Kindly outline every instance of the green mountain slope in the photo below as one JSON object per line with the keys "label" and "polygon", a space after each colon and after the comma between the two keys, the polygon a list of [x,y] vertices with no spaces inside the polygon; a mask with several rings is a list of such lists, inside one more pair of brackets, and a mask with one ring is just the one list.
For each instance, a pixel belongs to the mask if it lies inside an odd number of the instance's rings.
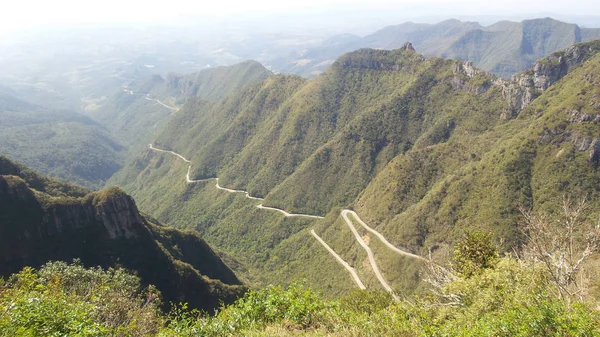
{"label": "green mountain slope", "polygon": [[[452,238],[469,229],[482,229],[494,231],[498,238],[505,238],[507,246],[520,240],[518,224],[520,220],[519,206],[550,211],[558,204],[564,195],[575,197],[588,197],[592,210],[597,210],[598,158],[598,139],[600,131],[594,121],[599,112],[600,55],[596,55],[551,87],[519,114],[518,118],[479,136],[468,143],[456,142],[425,149],[407,156],[395,158],[356,201],[358,213],[367,215],[371,223],[380,223],[388,235],[408,246],[423,250]],[[429,176],[422,174],[432,166],[425,161],[430,157],[441,158],[435,164],[436,175]],[[460,166],[449,166],[447,162],[452,152],[464,159]],[[412,188],[416,176],[426,188]]]}
{"label": "green mountain slope", "polygon": [[88,117],[73,112],[48,109],[25,102],[14,96],[6,93],[0,93],[0,152],[25,163],[35,169],[49,175],[84,185],[90,188],[98,188],[123,165],[123,156],[124,148],[106,129]]}
{"label": "green mountain slope", "polygon": [[600,37],[600,29],[581,28],[574,24],[566,23],[548,18],[518,22],[502,21],[486,27],[474,22],[463,22],[456,20],[448,20],[435,24],[423,24],[407,23],[387,27],[360,39],[354,39],[331,46],[327,43],[322,46],[276,61],[274,65],[285,70],[308,76],[318,74],[328,67],[340,54],[361,48],[374,48],[393,49],[401,47],[407,41],[412,42],[417,50],[429,57],[453,58],[472,62],[478,67],[501,77],[506,78],[531,67],[536,60],[576,43],[594,40]]}
{"label": "green mountain slope", "polygon": [[344,56],[322,76],[310,82],[288,75],[278,75],[243,93],[217,104],[187,107],[157,139],[157,146],[176,150],[193,159],[192,177],[219,177],[225,186],[247,189],[252,195],[266,196],[266,204],[279,206],[287,210],[325,214],[334,206],[342,206],[350,203],[384,165],[395,156],[410,149],[418,142],[428,145],[443,141],[457,128],[462,132],[462,122],[469,128],[484,130],[499,121],[487,118],[497,110],[507,106],[496,87],[489,94],[497,100],[477,113],[474,109],[468,117],[462,114],[462,108],[470,103],[475,109],[484,105],[480,100],[489,100],[488,95],[471,95],[469,91],[487,90],[493,78],[482,73],[471,79],[454,71],[459,62],[437,59],[427,60],[408,47],[394,52],[363,50]]}
{"label": "green mountain slope", "polygon": [[15,164],[4,157],[0,158],[0,275],[6,276],[19,270],[25,266],[37,267],[51,260],[61,260],[68,261],[77,258],[86,266],[120,266],[135,271],[144,283],[155,285],[161,292],[167,305],[171,302],[188,302],[191,306],[209,310],[217,307],[220,301],[230,302],[244,290],[236,276],[196,233],[164,227],[154,220],[140,214],[133,199],[116,187],[92,193],[80,187],[60,182],[40,175],[20,165]]}
{"label": "green mountain slope", "polygon": [[[542,19],[526,20],[519,23],[508,24],[504,23],[501,29],[494,26],[472,31],[463,36],[443,51],[442,56],[472,61],[476,65],[497,75],[505,78],[531,67],[536,60],[546,56],[555,51],[563,49],[573,44],[589,40],[593,38],[586,34],[588,40],[584,40],[581,32],[581,28],[574,24],[569,24],[548,18]],[[598,33],[596,28],[593,32]]]}
{"label": "green mountain slope", "polygon": [[[186,184],[188,164],[172,155],[146,150],[112,179],[136,197],[142,208],[170,225],[198,229],[206,240],[239,260],[247,277],[257,282],[287,283],[299,277],[307,277],[310,283],[329,294],[343,293],[354,287],[347,273],[308,232],[313,228],[343,259],[351,264],[368,287],[380,287],[368,263],[367,258],[339,214],[341,208],[353,206],[364,221],[381,232],[394,245],[424,256],[430,253],[443,262],[453,241],[468,229],[490,230],[506,249],[520,243],[519,206],[550,210],[563,195],[597,195],[597,129],[594,122],[598,107],[598,42],[577,45],[537,62],[533,68],[506,82],[461,61],[423,58],[408,45],[395,51],[361,50],[343,56],[323,74],[311,80],[280,74],[217,103],[190,102],[156,140],[156,147],[175,151],[191,159],[191,179],[218,177],[220,186],[246,190],[252,195],[266,198],[257,202],[216,189],[213,182]],[[373,251],[384,276],[398,292],[410,292],[420,289],[419,262],[393,253],[368,232],[360,229]],[[260,203],[294,212],[326,215],[321,221],[284,218],[277,212],[255,208]]]}
{"label": "green mountain slope", "polygon": [[107,99],[96,110],[88,111],[89,115],[107,128],[124,144],[130,147],[148,143],[154,135],[158,134],[182,104],[191,99],[214,101],[240,90],[248,85],[260,82],[267,78],[271,73],[256,61],[247,61],[233,66],[213,68],[188,75],[169,74],[164,78],[157,75],[143,81],[136,81]]}

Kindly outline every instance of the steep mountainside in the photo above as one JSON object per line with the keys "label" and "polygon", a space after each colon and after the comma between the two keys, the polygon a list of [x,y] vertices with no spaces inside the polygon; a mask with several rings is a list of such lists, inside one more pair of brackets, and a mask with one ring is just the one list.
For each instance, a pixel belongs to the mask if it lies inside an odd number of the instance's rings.
{"label": "steep mountainside", "polygon": [[229,302],[243,291],[236,276],[197,234],[164,227],[154,220],[140,214],[133,199],[116,187],[93,193],[77,186],[63,183],[37,174],[0,156],[0,275],[5,276],[18,271],[25,266],[39,266],[50,260],[65,260],[80,259],[83,264],[89,266],[121,266],[135,271],[146,284],[153,284],[163,293],[165,305],[171,302],[189,302],[191,306],[209,310],[217,307],[220,301]]}
{"label": "steep mountainside", "polygon": [[0,91],[0,152],[25,163],[29,166],[46,174],[80,184],[90,188],[100,188],[110,176],[120,169],[123,164],[123,156],[124,148],[106,129],[88,117],[73,112],[54,110],[28,103],[11,94]]}
{"label": "steep mountainside", "polygon": [[573,44],[600,38],[600,29],[590,29],[546,18],[514,22],[504,21],[485,27],[473,22],[463,22],[456,20],[448,20],[435,24],[424,24],[406,23],[388,27],[359,39],[333,39],[339,41],[333,45],[326,43],[319,47],[304,51],[299,55],[294,55],[274,62],[275,68],[308,76],[313,76],[323,71],[341,54],[360,48],[395,49],[409,41],[427,57],[434,56],[471,61],[478,67],[501,77],[506,78],[531,67],[536,60]]}
{"label": "steep mountainside", "polygon": [[[193,159],[192,175],[201,178],[218,176],[227,186],[246,189],[253,195],[266,197],[266,204],[273,204],[288,210],[326,214],[332,207],[345,205],[352,201],[373,177],[394,157],[411,149],[416,144],[424,146],[446,141],[454,132],[482,131],[501,121],[489,116],[508,106],[501,96],[501,87],[490,87],[494,77],[483,73],[468,75],[460,72],[461,62],[438,59],[426,60],[408,45],[403,49],[392,51],[362,50],[343,56],[323,76],[311,81],[288,75],[278,75],[236,96],[215,104],[186,107],[156,140],[157,146],[176,150]],[[463,109],[472,106],[468,119]],[[480,95],[471,94],[481,91]]]}
{"label": "steep mountainside", "polygon": [[190,75],[169,74],[164,78],[157,75],[143,81],[137,81],[122,89],[104,102],[95,110],[87,112],[90,116],[108,128],[123,144],[130,146],[145,145],[155,135],[159,133],[172,115],[189,99],[193,98],[201,100],[214,101],[240,90],[248,85],[261,82],[272,73],[255,61],[247,61],[233,66],[207,69]]}
{"label": "steep mountainside", "polygon": [[[598,179],[597,164],[600,134],[595,122],[599,107],[600,45],[594,42],[577,45],[537,62],[533,68],[507,81],[486,73],[465,62],[422,57],[409,44],[396,51],[361,50],[341,56],[334,65],[316,79],[306,80],[291,75],[276,75],[253,87],[216,103],[190,102],[156,140],[156,147],[176,151],[191,160],[190,179],[218,177],[220,186],[247,190],[251,196],[266,198],[260,203],[294,212],[325,215],[313,228],[346,261],[353,265],[368,287],[379,286],[365,256],[339,215],[341,207],[353,207],[365,222],[376,228],[395,246],[444,261],[450,244],[467,229],[490,230],[506,249],[520,243],[519,206],[550,210],[565,196],[589,196],[596,208]],[[346,273],[310,235],[311,220],[288,219],[273,211],[256,208],[257,202],[216,189],[212,182],[185,183],[188,164],[174,156],[147,150],[112,179],[138,198],[142,209],[173,225],[196,228],[211,243],[236,257],[257,281],[286,283],[295,278],[306,276],[313,285],[332,293],[344,292],[353,286]],[[379,262],[383,274],[397,291],[413,291],[420,285],[417,260],[393,254],[369,232],[361,230]]]}

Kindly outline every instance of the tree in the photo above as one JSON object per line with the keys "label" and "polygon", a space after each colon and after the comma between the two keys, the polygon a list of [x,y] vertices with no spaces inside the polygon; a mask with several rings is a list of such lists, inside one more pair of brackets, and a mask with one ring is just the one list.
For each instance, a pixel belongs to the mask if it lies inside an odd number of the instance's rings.
{"label": "tree", "polygon": [[447,287],[459,280],[465,280],[480,274],[483,270],[494,268],[499,261],[499,257],[496,246],[493,244],[491,235],[480,232],[468,232],[456,243],[453,255],[451,268],[446,268],[430,260],[427,261],[427,271],[424,281],[432,286],[431,290],[438,299],[437,305],[448,306],[464,306],[464,293],[455,291]]}
{"label": "tree", "polygon": [[588,286],[588,278],[584,269],[586,263],[594,253],[600,249],[600,227],[598,223],[594,224],[586,220],[586,202],[584,198],[574,203],[568,198],[564,198],[562,208],[558,218],[553,218],[546,213],[536,212],[529,210],[521,209],[525,220],[524,229],[527,241],[523,248],[522,259],[533,262],[540,262],[545,266],[559,298],[569,305],[573,299],[583,300],[587,294]]}
{"label": "tree", "polygon": [[453,267],[463,277],[468,278],[476,274],[481,270],[494,267],[499,257],[496,246],[494,245],[490,234],[479,232],[468,232],[455,246],[453,257]]}

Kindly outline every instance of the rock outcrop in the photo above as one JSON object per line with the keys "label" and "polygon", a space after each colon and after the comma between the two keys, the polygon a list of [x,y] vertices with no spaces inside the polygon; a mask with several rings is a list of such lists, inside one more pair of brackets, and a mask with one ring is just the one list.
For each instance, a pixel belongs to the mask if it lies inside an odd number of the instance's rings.
{"label": "rock outcrop", "polygon": [[[565,124],[561,124],[554,129],[544,129],[543,133],[538,138],[539,141],[545,143],[551,143],[557,145],[565,142],[569,142],[573,144],[575,150],[581,152],[588,152],[588,161],[591,163],[598,163],[600,160],[600,138],[587,136],[580,133],[580,132],[569,130]],[[600,115],[587,114],[574,109],[568,109],[564,112],[569,116],[568,123],[578,124],[587,123],[600,123]]]}
{"label": "rock outcrop", "polygon": [[497,79],[495,84],[501,86],[503,90],[503,95],[510,105],[512,110],[507,118],[516,116],[519,112],[525,108],[546,89],[569,73],[572,68],[582,63],[600,51],[600,41],[592,42],[574,45],[562,51],[556,52],[545,58],[539,60],[534,64],[533,68],[524,72],[513,76],[509,81],[502,79]]}
{"label": "rock outcrop", "polygon": [[[492,85],[492,80],[493,76],[475,67],[472,62],[464,61],[457,61],[453,68],[453,76],[450,82],[453,88],[466,91],[467,92],[472,92],[477,94],[481,94],[487,91]],[[481,82],[475,84],[470,82],[469,80],[477,76],[481,76]]]}
{"label": "rock outcrop", "polygon": [[[91,194],[84,198],[63,198],[56,200],[49,198],[41,203],[36,197],[35,191],[29,188],[24,180],[18,176],[8,175],[0,175],[0,202],[10,203],[14,208],[29,212],[29,220],[26,224],[20,219],[5,220],[2,226],[6,227],[20,223],[22,227],[29,227],[33,233],[38,233],[38,239],[51,239],[55,236],[68,232],[85,230],[94,226],[94,231],[104,239],[112,240],[122,238],[129,239],[137,236],[140,226],[144,225],[145,221],[141,216],[133,199],[117,187],[113,187],[108,190]],[[37,218],[32,218],[31,214],[37,214]],[[8,216],[9,210],[5,210],[4,214]]]}
{"label": "rock outcrop", "polygon": [[195,95],[194,84],[192,80],[185,76],[171,73],[167,74],[165,81],[169,89],[176,90],[180,94],[187,98],[191,97]]}
{"label": "rock outcrop", "polygon": [[0,156],[0,276],[7,276],[27,266],[36,267],[53,260],[70,261],[77,258],[86,266],[114,267],[118,265],[136,272],[145,283],[155,285],[162,293],[167,302],[188,302],[193,307],[208,310],[218,307],[220,301],[230,302],[244,290],[236,276],[197,234],[164,227],[141,215],[133,199],[116,186],[97,192],[83,192],[81,188],[41,176]]}

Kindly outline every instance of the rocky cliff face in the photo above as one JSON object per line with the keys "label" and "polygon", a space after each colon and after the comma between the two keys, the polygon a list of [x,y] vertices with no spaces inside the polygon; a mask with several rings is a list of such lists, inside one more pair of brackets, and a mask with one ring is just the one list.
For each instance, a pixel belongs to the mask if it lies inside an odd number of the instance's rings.
{"label": "rocky cliff face", "polygon": [[185,76],[176,74],[169,73],[166,77],[166,83],[168,88],[176,91],[180,94],[187,98],[191,97],[195,95],[194,84],[192,80]]}
{"label": "rocky cliff face", "polygon": [[503,90],[503,95],[512,107],[512,111],[501,117],[508,118],[516,116],[521,110],[525,108],[536,98],[551,85],[567,75],[570,70],[588,59],[600,51],[600,41],[594,41],[589,43],[578,44],[570,47],[563,51],[555,52],[546,58],[539,60],[534,64],[533,68],[522,73],[515,75],[509,80],[498,79],[495,84],[501,86]]}
{"label": "rocky cliff face", "polygon": [[[566,124],[561,124],[553,129],[544,129],[543,133],[538,138],[539,142],[557,144],[565,142],[571,142],[576,150],[580,152],[587,152],[588,156],[588,161],[591,163],[598,163],[600,160],[600,138],[596,137],[592,137],[576,131],[567,130]],[[596,124],[600,123],[600,114],[587,114],[574,109],[568,109],[564,112],[570,117],[566,122],[573,124],[582,124],[591,123]]]}
{"label": "rocky cliff face", "polygon": [[241,284],[235,275],[197,234],[180,231],[152,223],[140,214],[134,200],[117,187],[82,195],[80,188],[46,178],[13,163],[0,156],[0,277],[19,271],[25,266],[39,266],[51,260],[70,261],[75,258],[80,259],[84,265],[110,267],[118,265],[135,271],[145,283],[155,285],[162,293],[166,302],[187,302],[194,307],[209,310],[217,307],[220,301],[230,302],[245,289],[235,285]]}
{"label": "rocky cliff face", "polygon": [[114,187],[102,193],[108,193],[110,197],[95,203],[91,205],[96,221],[102,224],[107,231],[108,236],[112,239],[122,237],[127,238],[136,237],[136,227],[146,222],[141,216],[133,199],[117,187]]}
{"label": "rocky cliff face", "polygon": [[[141,216],[133,199],[117,187],[90,195],[83,199],[69,198],[54,199],[49,197],[41,203],[36,197],[36,192],[28,187],[26,182],[18,176],[1,175],[0,180],[0,202],[10,202],[13,207],[13,211],[22,209],[24,211],[39,215],[34,219],[29,220],[26,227],[39,227],[33,232],[40,234],[36,236],[54,236],[69,231],[76,231],[83,230],[91,226],[97,227],[96,231],[107,239],[129,238],[137,237],[137,231],[146,222]],[[15,213],[15,218],[9,222],[14,224],[23,223]],[[7,216],[11,210],[6,209],[5,216]],[[33,237],[30,232],[26,237]],[[5,219],[5,226],[9,221]]]}
{"label": "rocky cliff face", "polygon": [[[49,259],[75,258],[80,247],[88,243],[103,240],[107,245],[109,240],[118,240],[139,239],[146,223],[140,214],[133,199],[116,187],[100,192],[90,194],[84,198],[64,197],[52,197],[30,188],[22,177],[11,175],[0,175],[0,233],[4,240],[0,253],[0,274],[6,274],[25,265],[42,263]],[[39,253],[45,251],[44,255]]]}
{"label": "rocky cliff face", "polygon": [[[492,82],[491,80],[493,76],[475,67],[472,62],[468,62],[456,61],[456,62],[453,68],[453,76],[450,82],[454,89],[463,90],[467,92],[473,92],[477,94],[481,94],[487,91],[492,86]],[[469,80],[477,76],[481,77],[480,83],[474,84]]]}

